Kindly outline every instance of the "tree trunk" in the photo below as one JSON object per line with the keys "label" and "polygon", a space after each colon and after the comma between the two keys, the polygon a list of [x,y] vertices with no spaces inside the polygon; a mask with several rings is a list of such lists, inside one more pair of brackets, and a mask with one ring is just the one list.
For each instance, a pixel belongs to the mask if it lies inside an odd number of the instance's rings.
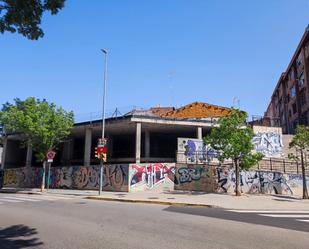
{"label": "tree trunk", "polygon": [[234,160],[235,168],[236,181],[235,192],[236,196],[241,196],[241,194],[239,190],[240,180],[239,164],[239,160],[237,159]]}
{"label": "tree trunk", "polygon": [[43,164],[43,171],[41,185],[41,192],[43,192],[45,188],[45,182],[46,168],[46,161],[44,161]]}
{"label": "tree trunk", "polygon": [[303,186],[303,199],[309,199],[307,187],[306,180],[305,166],[304,161],[304,157],[303,153],[304,154],[303,150],[301,150],[301,164],[302,170]]}

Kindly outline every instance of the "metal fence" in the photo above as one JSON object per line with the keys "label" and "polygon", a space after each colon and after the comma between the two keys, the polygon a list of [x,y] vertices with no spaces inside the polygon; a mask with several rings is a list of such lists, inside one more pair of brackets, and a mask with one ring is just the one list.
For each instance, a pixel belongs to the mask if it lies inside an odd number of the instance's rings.
{"label": "metal fence", "polygon": [[[250,169],[257,170],[273,171],[280,172],[290,174],[301,174],[302,170],[301,169],[301,163],[298,161],[291,160],[284,158],[264,158]],[[226,161],[225,163],[221,163],[216,159],[216,155],[214,152],[204,151],[193,152],[177,151],[176,154],[176,163],[191,164],[211,165],[226,166],[231,166],[233,165],[232,161]],[[309,171],[309,160],[305,160],[305,169]]]}

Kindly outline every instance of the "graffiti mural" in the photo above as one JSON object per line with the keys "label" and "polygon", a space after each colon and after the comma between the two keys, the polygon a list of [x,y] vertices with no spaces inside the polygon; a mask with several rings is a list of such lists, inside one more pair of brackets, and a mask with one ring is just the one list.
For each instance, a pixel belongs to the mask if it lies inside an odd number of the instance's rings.
{"label": "graffiti mural", "polygon": [[215,182],[212,176],[212,168],[208,166],[202,165],[195,165],[189,164],[185,165],[181,164],[177,164],[176,167],[174,183],[175,183],[175,190],[201,191],[209,192],[213,192],[214,186],[214,182]]}
{"label": "graffiti mural", "polygon": [[4,180],[3,185],[6,187],[25,187],[26,185],[26,168],[18,168],[14,169],[9,169],[5,170],[4,175]]}
{"label": "graffiti mural", "polygon": [[201,163],[205,163],[213,161],[216,157],[216,153],[215,150],[204,144],[203,140],[199,139],[185,138],[178,138],[178,145],[177,162],[180,163],[190,163],[194,164]]}
{"label": "graffiti mural", "polygon": [[191,163],[203,162],[206,161],[206,149],[204,144],[202,140],[197,139],[185,138],[178,138],[178,150],[179,156],[183,156],[184,158],[184,162]]}
{"label": "graffiti mural", "polygon": [[231,189],[234,189],[235,187],[235,175],[234,171],[224,167],[218,167],[217,169],[218,183],[219,189],[218,187],[218,192],[227,192]]}
{"label": "graffiti mural", "polygon": [[174,184],[175,164],[160,163],[148,164],[130,164],[130,190],[146,190],[162,188],[173,190]]}
{"label": "graffiti mural", "polygon": [[[74,166],[70,167],[52,167],[50,171],[49,188],[74,189],[81,189],[96,190],[99,188],[100,174],[100,170],[99,166],[92,166],[88,167],[80,166]],[[112,191],[128,191],[128,171],[129,165],[105,165],[103,177],[103,190]],[[9,187],[25,187],[26,183],[26,172],[25,167],[21,169],[11,169],[5,170],[4,182],[4,186]],[[43,173],[43,168],[31,168],[31,171],[29,181],[30,187],[34,187],[39,188],[41,185]],[[48,170],[46,170],[46,175],[45,182],[48,183]]]}
{"label": "graffiti mural", "polygon": [[[254,194],[258,193],[267,194],[283,194],[292,195],[293,193],[291,189],[286,180],[285,176],[280,172],[253,171],[240,171],[240,188],[242,193],[247,193]],[[232,169],[222,167],[218,167],[217,170],[218,184],[218,188],[217,192],[227,192],[231,193],[235,191],[236,181],[236,176],[234,170]]]}
{"label": "graffiti mural", "polygon": [[283,148],[282,135],[278,133],[272,132],[258,132],[254,137],[252,141],[253,144],[256,151],[261,153],[268,157],[281,157],[283,154]]}
{"label": "graffiti mural", "polygon": [[111,165],[107,167],[105,167],[104,171],[103,190],[118,191],[129,191],[128,186],[129,170],[129,166],[127,165]]}

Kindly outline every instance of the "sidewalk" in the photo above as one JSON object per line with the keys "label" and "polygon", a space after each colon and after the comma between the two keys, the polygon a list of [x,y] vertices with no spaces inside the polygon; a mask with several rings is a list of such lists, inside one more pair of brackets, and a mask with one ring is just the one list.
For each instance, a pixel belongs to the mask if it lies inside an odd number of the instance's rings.
{"label": "sidewalk", "polygon": [[309,200],[303,200],[297,196],[264,195],[244,195],[240,197],[236,197],[232,195],[197,192],[180,191],[166,192],[155,192],[151,191],[137,192],[108,192],[104,191],[101,196],[98,195],[98,191],[86,190],[75,190],[53,189],[48,190],[48,192],[41,193],[39,189],[11,189],[5,188],[0,191],[0,193],[12,193],[35,194],[62,195],[80,196],[89,199],[101,201],[108,201],[127,202],[169,205],[181,205],[205,207],[217,207],[229,209],[272,210],[309,210]]}

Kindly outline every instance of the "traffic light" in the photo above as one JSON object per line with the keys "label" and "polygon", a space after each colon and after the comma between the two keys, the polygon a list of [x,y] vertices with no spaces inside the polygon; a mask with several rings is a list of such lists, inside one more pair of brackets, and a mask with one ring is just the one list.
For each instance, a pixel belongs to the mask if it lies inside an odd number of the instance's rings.
{"label": "traffic light", "polygon": [[98,158],[99,160],[99,156],[98,151],[96,146],[95,149],[95,158]]}
{"label": "traffic light", "polygon": [[106,146],[102,147],[95,147],[95,157],[99,159],[100,160],[104,160],[102,161],[106,162],[107,158],[106,152],[107,154],[107,150]]}

